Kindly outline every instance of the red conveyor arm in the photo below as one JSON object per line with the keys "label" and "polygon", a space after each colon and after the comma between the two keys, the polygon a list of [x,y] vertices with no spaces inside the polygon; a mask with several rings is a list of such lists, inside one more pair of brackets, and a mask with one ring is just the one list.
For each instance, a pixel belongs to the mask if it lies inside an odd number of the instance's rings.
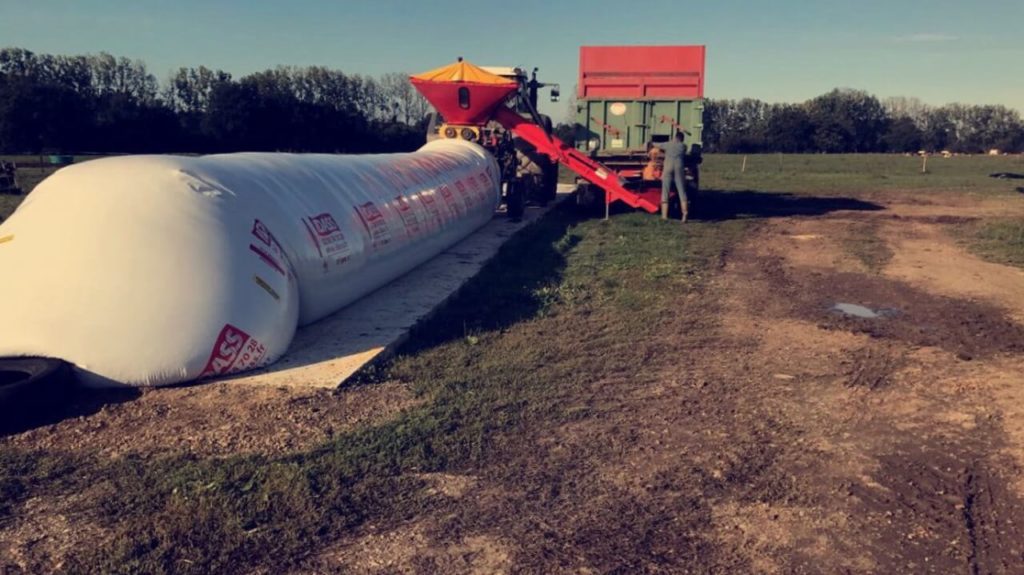
{"label": "red conveyor arm", "polygon": [[608,202],[621,201],[634,208],[641,208],[652,213],[659,211],[660,207],[642,195],[624,187],[615,171],[568,146],[553,135],[549,136],[542,127],[524,118],[503,105],[496,111],[495,120],[553,160],[559,162],[589,182],[603,189],[607,193]]}

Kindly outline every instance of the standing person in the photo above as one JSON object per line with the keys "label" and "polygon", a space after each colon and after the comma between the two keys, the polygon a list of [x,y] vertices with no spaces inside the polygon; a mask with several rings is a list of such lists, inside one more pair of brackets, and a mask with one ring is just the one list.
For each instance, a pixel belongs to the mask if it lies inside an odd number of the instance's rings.
{"label": "standing person", "polygon": [[681,221],[686,222],[688,215],[688,201],[685,188],[685,176],[684,159],[686,152],[686,147],[684,143],[684,136],[681,131],[677,131],[673,139],[657,146],[664,151],[664,158],[662,174],[662,186],[661,211],[662,219],[668,219],[668,210],[669,200],[672,184],[675,184],[680,201],[681,211]]}

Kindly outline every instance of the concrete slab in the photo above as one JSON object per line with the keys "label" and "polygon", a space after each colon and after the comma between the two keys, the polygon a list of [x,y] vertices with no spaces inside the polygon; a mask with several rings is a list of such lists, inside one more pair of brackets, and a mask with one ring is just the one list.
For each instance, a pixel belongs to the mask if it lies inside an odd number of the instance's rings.
{"label": "concrete slab", "polygon": [[407,338],[411,328],[434,312],[482,268],[513,235],[535,222],[555,205],[569,196],[573,185],[559,185],[559,199],[545,207],[528,207],[521,222],[511,222],[502,214],[442,254],[331,316],[299,330],[285,356],[274,364],[260,370],[225,379],[234,383],[287,387],[337,387],[369,363],[386,358]]}

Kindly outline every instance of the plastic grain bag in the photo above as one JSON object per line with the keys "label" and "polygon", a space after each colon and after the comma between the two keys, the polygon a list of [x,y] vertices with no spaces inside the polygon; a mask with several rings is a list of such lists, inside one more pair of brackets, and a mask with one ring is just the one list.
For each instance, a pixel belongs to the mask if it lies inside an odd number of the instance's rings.
{"label": "plastic grain bag", "polygon": [[488,221],[500,200],[500,173],[494,158],[480,147],[466,142],[438,140],[413,153],[351,156],[308,154],[246,153],[197,157],[135,156],[100,159],[64,168],[42,182],[0,228],[0,357],[42,356],[62,359],[74,365],[85,383],[95,385],[163,385],[239,372],[269,364],[284,354],[298,326],[323,318],[437,255]]}

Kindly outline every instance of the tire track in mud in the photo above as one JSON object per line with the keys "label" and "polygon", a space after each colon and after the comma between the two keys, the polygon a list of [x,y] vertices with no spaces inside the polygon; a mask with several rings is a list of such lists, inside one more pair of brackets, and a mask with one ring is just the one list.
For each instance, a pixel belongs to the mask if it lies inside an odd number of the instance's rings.
{"label": "tire track in mud", "polygon": [[[1023,473],[1018,463],[1002,453],[1008,437],[997,421],[978,418],[988,400],[982,387],[965,393],[947,372],[955,365],[960,373],[999,358],[1019,356],[1024,350],[1024,327],[1009,318],[1006,309],[992,303],[938,295],[883,276],[851,272],[841,253],[813,257],[792,253],[794,242],[779,239],[799,226],[782,220],[737,250],[729,264],[728,288],[739,295],[733,305],[749,316],[732,322],[771,327],[749,330],[765,350],[793,350],[792,358],[765,357],[765,364],[786,371],[782,378],[809,382],[791,398],[764,398],[777,404],[796,421],[815,421],[802,429],[819,445],[841,444],[848,462],[824,452],[809,452],[801,459],[806,469],[797,488],[801,500],[815,502],[808,514],[826,542],[811,555],[797,548],[775,547],[776,556],[790,553],[797,558],[789,562],[776,558],[781,571],[815,572],[1024,573],[1024,502],[1012,483]],[[830,309],[839,301],[895,311],[870,319],[843,316]],[[828,237],[819,220],[810,231]],[[819,265],[793,265],[793,261],[814,262]],[[835,522],[825,518],[837,514],[845,519]],[[779,324],[798,326],[787,333]]]}

